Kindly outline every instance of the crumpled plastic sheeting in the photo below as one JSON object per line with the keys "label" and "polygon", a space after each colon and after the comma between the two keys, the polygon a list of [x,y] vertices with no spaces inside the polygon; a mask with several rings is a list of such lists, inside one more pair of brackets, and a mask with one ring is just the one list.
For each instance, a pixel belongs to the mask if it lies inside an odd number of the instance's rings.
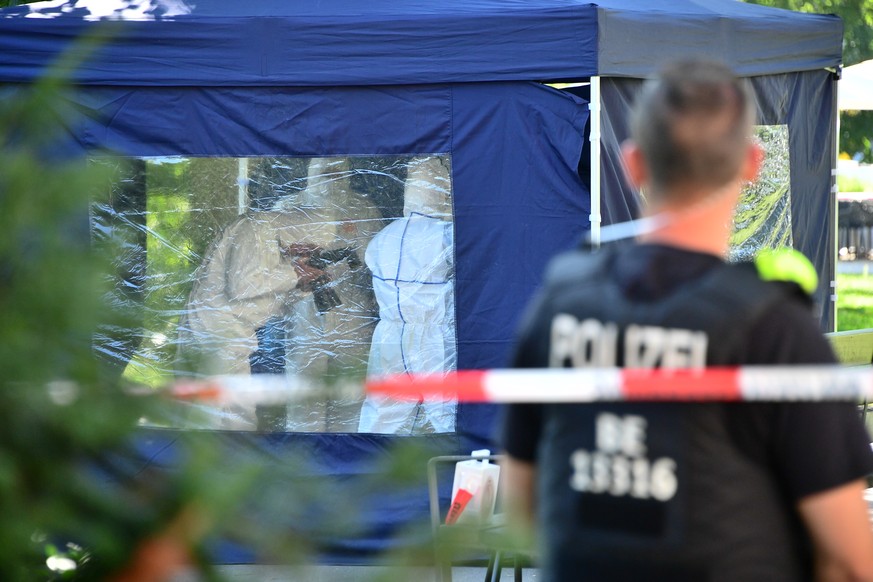
{"label": "crumpled plastic sheeting", "polygon": [[763,166],[756,181],[745,187],[734,218],[734,231],[731,238],[730,260],[739,262],[752,260],[759,250],[793,245],[791,222],[791,210],[789,133],[787,125],[764,125],[755,127],[757,138],[764,147],[766,153]]}
{"label": "crumpled plastic sheeting", "polygon": [[[138,182],[120,162],[122,176],[113,187],[112,202],[92,213],[93,232],[131,240],[131,251],[118,258],[118,297],[130,298],[131,272],[141,273],[135,289],[143,302],[141,329],[107,329],[98,340],[97,350],[109,359],[126,364],[125,377],[137,382],[160,386],[179,378],[201,378],[222,374],[287,374],[308,378],[323,389],[303,402],[262,405],[235,399],[231,406],[182,405],[170,415],[173,426],[185,428],[322,432],[383,432],[413,434],[454,431],[455,404],[380,402],[380,412],[405,418],[401,424],[360,423],[363,396],[329,388],[353,380],[362,383],[367,374],[455,370],[454,255],[450,160],[447,156],[297,158],[155,158],[125,161],[137,169]],[[378,237],[381,253],[367,252]],[[382,329],[374,346],[373,335],[381,323]],[[414,238],[427,229],[427,240]]]}

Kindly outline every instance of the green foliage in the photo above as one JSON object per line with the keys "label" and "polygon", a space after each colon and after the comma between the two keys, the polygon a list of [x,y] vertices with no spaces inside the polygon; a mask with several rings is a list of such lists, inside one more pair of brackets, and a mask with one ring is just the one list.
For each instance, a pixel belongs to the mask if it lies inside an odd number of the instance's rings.
{"label": "green foliage", "polygon": [[837,281],[837,331],[846,331],[873,328],[873,272],[866,274],[837,274]]}
{"label": "green foliage", "polygon": [[0,0],[0,8],[3,8],[31,3],[40,1],[42,0]]}
{"label": "green foliage", "polygon": [[859,153],[863,156],[860,161],[867,163],[873,163],[873,144],[871,140],[873,136],[873,111],[842,111],[840,115],[840,150],[851,155]]}
{"label": "green foliage", "polygon": [[848,193],[855,192],[873,192],[873,183],[867,182],[856,176],[837,175],[837,184],[840,192]]}
{"label": "green foliage", "polygon": [[87,559],[88,569],[95,574],[117,567],[131,550],[120,541],[145,524],[139,517],[121,517],[103,531],[96,531],[94,523],[109,515],[125,516],[121,497],[97,494],[84,467],[102,462],[102,452],[117,446],[146,408],[149,400],[127,396],[113,387],[92,352],[91,339],[100,321],[119,324],[125,314],[108,314],[100,301],[107,291],[103,268],[106,258],[89,245],[87,225],[88,203],[94,181],[106,178],[75,163],[49,162],[45,159],[52,128],[65,113],[63,96],[56,81],[47,80],[0,105],[0,258],[0,379],[0,443],[0,578],[7,580],[47,579],[51,574],[46,565],[46,550],[73,540],[115,540],[102,548],[100,559]]}
{"label": "green foliage", "polygon": [[[107,327],[124,329],[139,316],[123,303],[107,302],[113,293],[112,262],[124,241],[109,238],[92,246],[89,229],[89,209],[93,203],[104,203],[95,186],[116,180],[109,168],[56,159],[52,145],[55,128],[62,127],[73,117],[61,79],[76,64],[62,60],[49,77],[0,103],[0,260],[0,443],[0,580],[102,579],[128,562],[142,540],[163,530],[205,485],[183,471],[178,477],[154,479],[146,483],[129,483],[117,462],[126,455],[129,438],[141,416],[161,417],[165,407],[155,395],[137,395],[120,385],[111,367],[94,356],[93,337]],[[96,46],[98,39],[83,39],[84,48]],[[214,468],[196,476],[217,476]]]}

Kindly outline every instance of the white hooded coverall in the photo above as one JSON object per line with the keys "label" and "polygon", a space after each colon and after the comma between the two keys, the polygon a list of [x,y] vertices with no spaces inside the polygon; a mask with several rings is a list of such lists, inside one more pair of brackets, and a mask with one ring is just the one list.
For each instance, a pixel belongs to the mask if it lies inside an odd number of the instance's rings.
{"label": "white hooded coverall", "polygon": [[[435,156],[412,161],[404,193],[404,217],[394,221],[376,235],[365,251],[365,261],[373,276],[373,287],[379,307],[379,321],[374,332],[368,365],[368,376],[409,373],[439,373],[457,369],[454,297],[454,261],[453,226],[449,199],[450,187],[446,162]],[[390,433],[421,433],[428,423],[432,432],[450,432],[455,429],[456,402],[400,402],[382,397],[370,396],[362,405],[359,432]]]}

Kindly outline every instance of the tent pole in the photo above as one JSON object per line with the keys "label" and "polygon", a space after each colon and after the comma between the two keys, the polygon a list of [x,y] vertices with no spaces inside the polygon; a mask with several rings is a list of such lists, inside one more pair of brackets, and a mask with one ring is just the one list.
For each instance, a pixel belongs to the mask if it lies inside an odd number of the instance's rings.
{"label": "tent pole", "polygon": [[249,162],[248,158],[242,157],[238,159],[238,175],[237,179],[238,189],[238,214],[241,215],[245,213],[248,205],[248,194],[247,190],[248,184],[248,170]]}
{"label": "tent pole", "polygon": [[832,141],[834,150],[831,162],[831,189],[832,195],[829,203],[832,213],[832,258],[831,269],[829,273],[830,285],[830,293],[828,297],[832,304],[831,315],[828,325],[830,331],[837,331],[837,299],[839,291],[837,285],[836,274],[839,257],[839,188],[837,180],[839,155],[840,151],[840,126],[839,93],[839,78],[834,82],[833,113],[835,117],[835,134]]}
{"label": "tent pole", "polygon": [[600,232],[601,226],[601,100],[600,76],[591,76],[590,81],[590,101],[589,105],[590,115],[590,185],[590,240],[593,247],[599,248],[601,240]]}

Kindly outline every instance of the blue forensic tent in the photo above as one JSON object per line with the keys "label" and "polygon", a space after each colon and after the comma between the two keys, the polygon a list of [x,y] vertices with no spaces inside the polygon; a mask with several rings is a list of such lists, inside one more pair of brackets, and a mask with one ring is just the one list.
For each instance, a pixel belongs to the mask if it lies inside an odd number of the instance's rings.
{"label": "blue forensic tent", "polygon": [[[504,366],[518,315],[537,286],[547,258],[575,244],[586,231],[635,217],[639,198],[624,182],[618,160],[619,143],[628,136],[626,113],[642,79],[671,57],[694,55],[723,59],[751,81],[759,101],[761,136],[773,153],[765,190],[753,191],[740,226],[739,255],[764,245],[791,243],[813,260],[824,282],[834,279],[834,203],[831,192],[836,113],[836,75],[841,59],[842,24],[837,17],[794,13],[726,0],[604,0],[588,3],[571,0],[380,0],[260,1],[256,2],[163,0],[124,1],[76,0],[39,3],[0,10],[0,94],[7,96],[41,76],[59,55],[93,49],[75,42],[86,33],[104,35],[104,41],[78,68],[64,106],[80,113],[54,148],[58,155],[89,156],[107,152],[155,161],[139,167],[125,187],[157,182],[158,170],[181,159],[231,158],[243,168],[246,160],[330,156],[395,159],[429,153],[450,158],[454,233],[454,317],[458,370]],[[460,405],[453,431],[412,437],[354,432],[213,433],[231,447],[244,441],[274,462],[302,448],[313,451],[313,470],[352,484],[402,439],[421,439],[439,453],[461,453],[492,444],[493,408]],[[428,514],[423,490],[374,501],[367,528],[329,543],[330,559],[358,559],[392,546],[397,529]],[[186,431],[159,429],[142,431],[142,463],[170,472],[177,461],[173,446]],[[123,275],[134,301],[146,292],[152,249],[142,238]],[[113,210],[139,233],[150,231],[148,202],[121,188]],[[124,365],[133,357],[139,338],[107,344],[106,353]],[[237,563],[258,559],[251,551],[220,544],[216,560]],[[832,330],[833,310],[827,285],[818,294],[823,329]],[[592,83],[561,91],[544,83]]]}

